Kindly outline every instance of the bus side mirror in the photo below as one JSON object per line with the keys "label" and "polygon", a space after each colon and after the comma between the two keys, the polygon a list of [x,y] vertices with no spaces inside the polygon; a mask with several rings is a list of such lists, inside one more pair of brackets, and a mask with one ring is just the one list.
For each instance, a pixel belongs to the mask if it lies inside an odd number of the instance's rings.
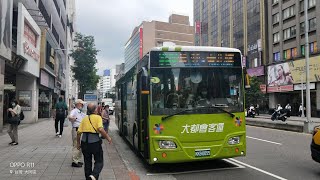
{"label": "bus side mirror", "polygon": [[150,94],[150,80],[147,69],[144,67],[142,67],[142,71],[141,84],[141,94],[145,94],[146,95]]}

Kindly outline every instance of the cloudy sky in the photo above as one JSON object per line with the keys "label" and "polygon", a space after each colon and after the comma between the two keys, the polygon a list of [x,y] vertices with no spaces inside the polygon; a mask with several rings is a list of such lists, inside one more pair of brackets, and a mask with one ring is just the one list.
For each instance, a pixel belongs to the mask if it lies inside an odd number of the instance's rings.
{"label": "cloudy sky", "polygon": [[89,0],[76,0],[77,22],[77,31],[87,35],[93,35],[95,38],[96,45],[99,50],[97,67],[100,75],[105,68],[115,68],[115,65],[124,62],[124,46],[134,28],[143,21],[159,20],[160,21],[167,21],[171,13],[176,13],[190,16],[190,21],[193,25],[193,0]]}

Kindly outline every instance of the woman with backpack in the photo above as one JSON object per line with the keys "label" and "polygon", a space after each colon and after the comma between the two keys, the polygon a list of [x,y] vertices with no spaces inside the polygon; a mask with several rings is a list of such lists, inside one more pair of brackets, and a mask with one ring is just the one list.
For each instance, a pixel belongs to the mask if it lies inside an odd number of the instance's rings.
{"label": "woman with backpack", "polygon": [[10,108],[8,109],[9,117],[9,121],[8,119],[9,124],[8,133],[12,141],[12,142],[8,144],[14,146],[14,145],[18,145],[18,125],[20,124],[20,120],[21,108],[18,101],[16,100],[15,99],[12,103],[12,108]]}

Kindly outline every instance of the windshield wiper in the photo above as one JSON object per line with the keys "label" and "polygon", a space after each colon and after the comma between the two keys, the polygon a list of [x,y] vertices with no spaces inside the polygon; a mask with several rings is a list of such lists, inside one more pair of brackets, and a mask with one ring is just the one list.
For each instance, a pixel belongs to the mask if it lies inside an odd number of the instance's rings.
{"label": "windshield wiper", "polygon": [[191,111],[193,109],[187,109],[180,111],[176,113],[162,117],[162,118],[160,119],[165,120],[173,116],[178,115],[185,112]]}
{"label": "windshield wiper", "polygon": [[197,107],[193,109],[186,109],[176,113],[166,116],[165,116],[160,119],[165,120],[173,116],[178,115],[182,113],[187,112],[193,110],[200,109],[209,108],[209,109],[211,108],[218,109],[228,114],[233,118],[236,116],[234,114],[230,112],[225,110],[222,108],[218,106],[205,106],[203,107]]}
{"label": "windshield wiper", "polygon": [[[236,116],[232,113],[218,106],[213,105],[215,106],[211,106],[203,107],[204,108],[215,108],[220,110],[228,114],[233,118]],[[222,107],[223,107],[223,106],[222,105]]]}

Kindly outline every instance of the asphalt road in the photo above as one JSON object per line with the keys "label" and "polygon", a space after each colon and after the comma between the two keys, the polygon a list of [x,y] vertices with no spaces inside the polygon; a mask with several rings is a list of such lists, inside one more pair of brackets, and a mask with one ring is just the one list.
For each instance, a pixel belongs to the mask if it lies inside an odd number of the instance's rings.
{"label": "asphalt road", "polygon": [[320,165],[312,160],[310,156],[310,148],[311,135],[307,134],[284,131],[264,128],[247,126],[247,156],[238,158],[224,160],[201,162],[203,163],[195,163],[173,164],[149,166],[140,158],[135,155],[127,143],[119,136],[115,124],[112,122],[110,128],[112,137],[118,151],[129,170],[134,171],[142,179],[176,179],[180,180],[197,179],[216,179],[223,180],[236,179],[241,180],[278,179],[283,180],[287,179],[298,180],[302,179],[309,180],[320,180]]}

